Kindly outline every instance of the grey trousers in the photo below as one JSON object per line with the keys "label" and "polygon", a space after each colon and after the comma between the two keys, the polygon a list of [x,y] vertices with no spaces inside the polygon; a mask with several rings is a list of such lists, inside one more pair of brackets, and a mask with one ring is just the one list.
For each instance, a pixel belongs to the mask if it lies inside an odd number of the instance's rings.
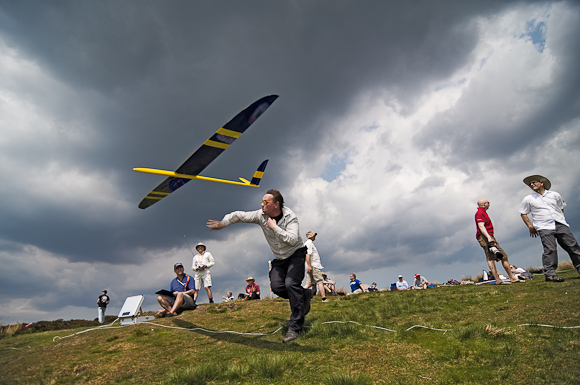
{"label": "grey trousers", "polygon": [[301,286],[305,273],[305,265],[306,247],[298,249],[292,256],[282,260],[276,259],[272,260],[270,274],[270,282],[272,291],[278,296],[289,300],[291,311],[291,316],[289,322],[289,329],[298,332],[303,329],[305,315],[304,312],[305,308],[306,290]]}
{"label": "grey trousers", "polygon": [[542,260],[545,276],[554,276],[556,273],[556,269],[558,264],[557,245],[558,244],[568,253],[576,270],[580,273],[580,247],[577,242],[569,227],[560,223],[556,222],[556,230],[538,230],[544,250],[542,257]]}

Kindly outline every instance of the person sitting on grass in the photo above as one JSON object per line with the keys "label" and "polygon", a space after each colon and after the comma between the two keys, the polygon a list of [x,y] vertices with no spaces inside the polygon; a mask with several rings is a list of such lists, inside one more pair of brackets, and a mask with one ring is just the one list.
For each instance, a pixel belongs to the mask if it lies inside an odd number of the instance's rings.
{"label": "person sitting on grass", "polygon": [[400,291],[409,290],[409,286],[407,282],[403,280],[403,276],[401,275],[398,276],[398,280],[396,283],[396,289]]}
{"label": "person sitting on grass", "polygon": [[415,277],[413,284],[411,288],[416,290],[419,289],[426,289],[429,285],[429,283],[427,279],[423,276],[422,276],[418,273],[416,273],[414,277]]}
{"label": "person sitting on grass", "polygon": [[174,266],[174,270],[176,277],[170,283],[170,291],[173,295],[159,295],[157,299],[163,309],[157,312],[162,317],[172,317],[177,315],[177,311],[180,310],[194,309],[196,305],[192,297],[195,291],[194,279],[188,275],[184,273],[184,268],[182,263],[176,263]]}
{"label": "person sitting on grass", "polygon": [[331,294],[335,296],[338,295],[337,290],[336,292],[335,286],[336,282],[332,280],[329,279],[326,273],[322,273],[323,279],[324,288],[326,292]]}
{"label": "person sitting on grass", "polygon": [[234,300],[233,293],[230,291],[228,291],[226,295],[227,296],[222,296],[223,302],[229,302]]}
{"label": "person sitting on grass", "polygon": [[351,291],[353,292],[346,294],[348,295],[353,294],[357,294],[361,293],[366,292],[366,291],[362,285],[362,282],[357,279],[356,280],[356,276],[353,272],[349,277],[350,279],[350,283]]}
{"label": "person sitting on grass", "polygon": [[242,299],[251,300],[260,299],[260,289],[259,285],[255,283],[255,279],[254,278],[250,276],[246,279],[247,285],[245,289],[245,293],[240,293],[238,297],[238,299]]}
{"label": "person sitting on grass", "polygon": [[370,285],[372,286],[367,290],[370,292],[378,292],[379,290],[377,286],[377,284],[378,283],[374,282]]}

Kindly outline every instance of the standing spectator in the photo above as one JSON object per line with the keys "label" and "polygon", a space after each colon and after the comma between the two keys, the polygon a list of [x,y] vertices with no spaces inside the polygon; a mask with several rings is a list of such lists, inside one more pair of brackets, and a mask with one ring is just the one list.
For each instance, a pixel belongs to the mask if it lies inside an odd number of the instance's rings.
{"label": "standing spectator", "polygon": [[198,254],[193,257],[192,269],[195,271],[195,288],[196,288],[193,299],[195,303],[197,301],[198,293],[202,286],[204,286],[208,297],[209,303],[214,303],[211,289],[212,283],[210,269],[215,263],[214,259],[211,253],[206,250],[206,245],[200,242],[195,247]]}
{"label": "standing spectator", "polygon": [[486,199],[481,199],[477,202],[478,208],[475,215],[476,229],[476,238],[485,253],[488,265],[494,277],[497,284],[507,284],[500,277],[495,264],[496,261],[501,261],[505,271],[509,277],[510,281],[509,283],[516,282],[521,282],[513,275],[509,266],[508,255],[497,242],[494,236],[494,228],[491,220],[487,212],[490,206],[490,202]]}
{"label": "standing spectator", "polygon": [[415,277],[413,284],[412,289],[425,289],[428,287],[429,283],[427,279],[419,274],[420,273],[416,273],[414,277]]}
{"label": "standing spectator", "polygon": [[238,211],[225,215],[222,221],[208,220],[207,227],[211,230],[218,230],[235,223],[254,223],[260,226],[275,258],[271,261],[270,280],[272,292],[282,298],[289,299],[291,314],[289,322],[288,331],[283,339],[283,344],[296,339],[303,330],[305,317],[310,310],[310,303],[312,296],[312,291],[301,286],[305,272],[304,266],[306,257],[306,249],[300,236],[298,218],[292,210],[284,206],[284,200],[282,194],[276,190],[270,188],[262,198],[260,210],[248,212]]}
{"label": "standing spectator", "polygon": [[[533,175],[524,179],[524,183],[532,189],[533,193],[525,197],[522,202],[519,211],[524,222],[529,229],[530,237],[540,236],[543,248],[542,262],[546,281],[563,282],[563,278],[556,276],[556,270],[558,265],[557,244],[561,246],[569,255],[576,270],[580,273],[580,248],[565,219],[563,210],[566,204],[561,195],[554,191],[550,191],[551,183],[548,179],[540,175]],[[533,224],[528,217],[528,214],[532,214]]]}
{"label": "standing spectator", "polygon": [[349,275],[350,281],[351,293],[346,294],[348,295],[353,294],[357,294],[362,293],[366,291],[362,285],[362,282],[357,279],[356,278],[356,274],[353,273]]}
{"label": "standing spectator", "polygon": [[396,282],[396,286],[397,290],[401,291],[410,289],[409,288],[409,286],[407,282],[403,280],[403,276],[401,275],[398,276],[398,281]]}
{"label": "standing spectator", "polygon": [[98,309],[98,323],[103,324],[105,320],[106,306],[109,304],[110,300],[109,296],[107,294],[107,290],[103,290],[101,295],[99,296],[97,301]]}
{"label": "standing spectator", "polygon": [[306,261],[307,269],[307,282],[304,288],[309,289],[314,285],[316,285],[321,296],[323,302],[327,302],[326,293],[324,288],[323,277],[321,271],[323,268],[318,251],[314,243],[317,233],[309,230],[306,234],[307,240],[304,245],[307,247]]}

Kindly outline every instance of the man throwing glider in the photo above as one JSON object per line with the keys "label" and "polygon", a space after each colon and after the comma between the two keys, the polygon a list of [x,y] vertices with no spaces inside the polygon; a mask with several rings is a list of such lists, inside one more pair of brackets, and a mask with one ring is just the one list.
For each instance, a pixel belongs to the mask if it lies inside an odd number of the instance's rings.
{"label": "man throwing glider", "polygon": [[[561,246],[569,255],[576,270],[580,273],[580,248],[574,236],[571,232],[564,216],[563,210],[566,204],[560,194],[550,190],[551,182],[546,178],[540,175],[532,175],[523,180],[534,192],[525,197],[522,202],[519,211],[524,222],[529,230],[530,236],[534,238],[539,235],[544,249],[542,259],[545,281],[560,282],[565,280],[555,274],[558,265],[557,244]],[[532,214],[533,225],[529,218],[528,214]]]}
{"label": "man throwing glider", "polygon": [[288,331],[283,340],[284,344],[297,338],[303,330],[304,320],[310,309],[310,301],[312,297],[312,290],[304,289],[301,285],[305,273],[304,268],[306,256],[306,249],[300,236],[298,219],[294,212],[284,205],[284,199],[279,191],[270,188],[263,197],[260,210],[247,212],[237,211],[225,215],[222,221],[208,220],[207,227],[211,230],[218,230],[235,223],[254,223],[260,226],[275,258],[271,264],[270,276],[271,288],[276,295],[289,300],[291,310]]}

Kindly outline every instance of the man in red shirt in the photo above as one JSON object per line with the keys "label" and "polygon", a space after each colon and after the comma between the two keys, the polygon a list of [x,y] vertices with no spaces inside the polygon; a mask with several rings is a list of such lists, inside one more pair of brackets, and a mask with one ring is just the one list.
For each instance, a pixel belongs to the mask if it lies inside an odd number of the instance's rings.
{"label": "man in red shirt", "polygon": [[[494,236],[494,229],[490,218],[486,211],[489,209],[490,204],[487,199],[481,199],[477,202],[478,206],[478,209],[475,215],[476,229],[477,229],[476,238],[484,250],[487,259],[488,265],[496,281],[496,284],[508,284],[514,282],[521,282],[519,279],[515,278],[511,270],[507,254],[497,242]],[[495,261],[500,261],[510,279],[510,282],[503,282],[500,278],[495,265]]]}

